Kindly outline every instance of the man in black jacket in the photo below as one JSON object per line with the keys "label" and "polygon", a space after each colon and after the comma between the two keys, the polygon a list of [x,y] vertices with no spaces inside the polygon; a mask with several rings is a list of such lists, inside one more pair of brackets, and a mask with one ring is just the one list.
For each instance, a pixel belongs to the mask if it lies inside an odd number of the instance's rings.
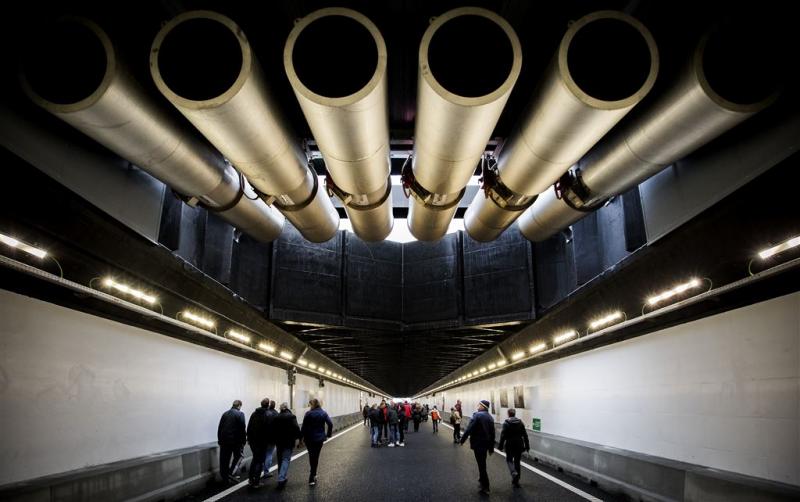
{"label": "man in black jacket", "polygon": [[247,438],[253,455],[249,470],[249,485],[254,488],[259,488],[266,454],[268,439],[268,413],[270,401],[268,397],[261,401],[261,407],[256,409],[251,415],[248,423],[247,432]]}
{"label": "man in black jacket", "polygon": [[490,405],[489,400],[480,400],[478,407],[478,411],[474,413],[460,441],[461,446],[465,443],[468,438],[470,441],[470,446],[474,453],[478,465],[480,489],[481,493],[488,494],[490,491],[490,485],[486,468],[487,456],[493,454],[495,442],[495,434],[494,419],[488,412]]}
{"label": "man in black jacket", "polygon": [[296,417],[289,408],[288,404],[284,402],[280,406],[280,411],[274,419],[272,424],[276,450],[277,452],[277,464],[279,468],[278,488],[283,488],[288,481],[287,476],[293,450],[297,441],[301,437],[300,430]]}
{"label": "man in black jacket", "polygon": [[242,404],[241,400],[235,400],[232,404],[232,408],[223,413],[218,426],[218,443],[220,447],[220,474],[224,483],[234,483],[238,480],[233,476],[242,457],[243,448],[246,441],[245,424],[245,418],[244,413],[240,411]]}
{"label": "man in black jacket", "polygon": [[512,477],[512,484],[518,487],[521,472],[520,465],[522,453],[530,450],[529,439],[524,424],[516,415],[515,409],[509,409],[508,414],[509,418],[504,422],[500,437],[498,448],[501,452],[505,448],[508,467]]}
{"label": "man in black jacket", "polygon": [[270,400],[269,404],[269,408],[266,413],[267,419],[266,423],[267,427],[266,441],[265,458],[263,471],[263,478],[270,478],[274,475],[269,471],[276,448],[275,447],[275,442],[274,433],[272,425],[274,418],[279,414],[275,409],[276,403],[274,400]]}

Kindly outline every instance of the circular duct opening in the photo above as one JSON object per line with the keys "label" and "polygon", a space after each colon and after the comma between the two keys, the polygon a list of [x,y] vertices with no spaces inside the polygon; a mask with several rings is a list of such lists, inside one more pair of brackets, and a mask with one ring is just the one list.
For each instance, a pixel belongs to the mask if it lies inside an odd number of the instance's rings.
{"label": "circular duct opening", "polygon": [[464,15],[452,18],[441,25],[432,36],[428,48],[428,63],[432,75],[440,85],[450,92],[463,97],[478,97],[487,95],[500,88],[510,75],[514,60],[514,50],[508,35],[497,23],[485,17],[476,15]]}
{"label": "circular duct opening", "polygon": [[202,101],[216,98],[229,90],[240,74],[243,62],[241,46],[237,37],[227,26],[215,20],[200,18],[185,20],[178,24],[165,35],[158,50],[158,70],[164,82],[171,91],[182,98],[197,101]]}
{"label": "circular duct opening", "polygon": [[629,97],[641,89],[650,74],[652,61],[650,50],[647,41],[640,31],[630,24],[622,20],[610,18],[603,18],[591,22],[580,28],[575,34],[569,46],[567,56],[567,64],[570,75],[577,86],[590,97],[606,101],[618,101]]}
{"label": "circular duct opening", "polygon": [[298,35],[292,51],[292,64],[298,78],[306,88],[318,95],[330,98],[338,98],[351,95],[359,91],[372,79],[378,64],[378,47],[372,34],[363,24],[352,18],[339,15],[323,16],[311,22]]}
{"label": "circular duct opening", "polygon": [[51,26],[45,31],[39,34],[30,47],[24,60],[22,70],[30,88],[44,100],[60,105],[66,105],[79,102],[89,97],[101,85],[107,69],[107,59],[104,46],[97,34],[88,27],[78,22],[61,22]]}
{"label": "circular duct opening", "polygon": [[748,105],[760,102],[772,96],[779,86],[780,78],[779,69],[781,64],[776,60],[778,52],[770,44],[772,37],[761,34],[753,36],[745,30],[726,30],[713,33],[706,41],[702,62],[704,75],[711,89],[723,99],[739,105]]}

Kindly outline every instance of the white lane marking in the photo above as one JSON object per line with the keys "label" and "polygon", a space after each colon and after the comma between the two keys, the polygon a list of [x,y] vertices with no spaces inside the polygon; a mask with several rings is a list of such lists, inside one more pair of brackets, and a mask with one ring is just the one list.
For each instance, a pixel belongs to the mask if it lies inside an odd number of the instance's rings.
{"label": "white lane marking", "polygon": [[[594,502],[602,502],[602,499],[598,498],[575,487],[553,476],[530,465],[521,461],[520,465],[554,483],[578,495],[587,500]],[[504,457],[506,457],[505,453],[495,448],[494,451]],[[444,425],[452,430],[454,428],[447,424],[442,423],[441,425]]]}
{"label": "white lane marking", "polygon": [[[215,502],[235,492],[244,487],[248,484],[249,480],[245,480],[205,500],[204,502]],[[362,423],[359,423],[334,435],[326,441],[326,443],[359,427],[363,427]],[[291,462],[307,454],[307,450],[304,450],[291,457]],[[269,472],[275,471],[278,467],[277,464],[270,467]]]}

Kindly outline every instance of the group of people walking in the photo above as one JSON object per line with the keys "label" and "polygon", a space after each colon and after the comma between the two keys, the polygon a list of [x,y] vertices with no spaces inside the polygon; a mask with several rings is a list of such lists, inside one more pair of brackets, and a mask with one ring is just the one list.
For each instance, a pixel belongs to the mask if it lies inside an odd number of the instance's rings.
{"label": "group of people walking", "polygon": [[[486,467],[487,457],[494,453],[495,437],[495,424],[493,416],[488,412],[490,405],[489,400],[481,400],[478,405],[478,409],[473,415],[467,427],[458,441],[461,446],[469,439],[478,467],[480,491],[487,494],[490,492],[490,484]],[[530,450],[529,438],[523,423],[516,415],[516,410],[512,408],[507,411],[508,417],[503,424],[498,446],[499,451],[505,450],[507,466],[511,475],[513,485],[518,487],[521,474],[521,457],[523,452]]]}
{"label": "group of people walking", "polygon": [[379,404],[365,405],[362,410],[364,425],[370,427],[371,447],[376,448],[385,445],[389,447],[405,447],[405,436],[409,428],[409,423],[414,423],[414,432],[419,432],[420,423],[427,421],[429,416],[433,426],[433,432],[438,433],[438,425],[441,420],[441,415],[435,405],[432,410],[428,406],[417,403],[399,402],[393,403],[382,400]]}
{"label": "group of people walking", "polygon": [[[249,442],[253,455],[249,470],[249,485],[254,488],[261,487],[261,479],[273,477],[270,471],[273,455],[277,458],[279,490],[286,485],[293,450],[305,446],[308,452],[310,465],[309,486],[315,486],[318,464],[323,443],[332,435],[333,423],[317,399],[311,399],[301,426],[286,402],[275,411],[276,402],[266,398],[252,414],[246,426],[241,400],[234,401],[232,407],[221,416],[218,429],[218,439],[220,447],[220,473],[223,480],[232,483],[239,482],[236,476],[245,444]],[[430,417],[435,435],[442,417],[436,406],[431,409],[418,403],[380,401],[380,404],[365,405],[362,411],[365,425],[370,426],[371,446],[377,448],[385,444],[389,447],[404,447],[409,424],[414,422],[414,431],[418,433],[420,423]],[[450,423],[453,428],[453,442],[463,446],[468,440],[478,466],[480,491],[485,494],[491,492],[487,468],[487,457],[494,453],[496,435],[494,418],[489,412],[490,404],[489,400],[481,400],[462,435],[461,426],[463,418],[460,400],[450,411]],[[503,424],[498,444],[498,451],[504,451],[513,486],[519,486],[522,454],[531,449],[524,423],[516,416],[516,409],[509,409],[507,418]]]}
{"label": "group of people walking", "polygon": [[278,488],[282,489],[288,481],[288,473],[293,450],[305,446],[308,452],[310,466],[309,485],[313,487],[316,483],[317,468],[323,443],[332,435],[334,424],[317,399],[311,399],[301,426],[286,402],[282,403],[276,412],[276,402],[265,397],[261,402],[261,406],[254,411],[245,426],[245,416],[241,409],[243,403],[239,400],[234,401],[231,408],[222,415],[218,428],[218,440],[220,448],[220,473],[224,482],[235,484],[240,480],[236,476],[243,454],[244,445],[249,443],[252,453],[248,476],[249,487],[260,488],[262,479],[274,477],[270,471],[273,457],[275,455],[278,472]]}

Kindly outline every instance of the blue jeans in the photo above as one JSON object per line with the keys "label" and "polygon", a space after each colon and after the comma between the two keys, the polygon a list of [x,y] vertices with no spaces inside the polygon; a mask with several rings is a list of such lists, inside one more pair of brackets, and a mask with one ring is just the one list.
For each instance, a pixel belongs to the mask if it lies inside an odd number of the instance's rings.
{"label": "blue jeans", "polygon": [[285,447],[283,448],[277,449],[277,462],[279,466],[279,471],[278,482],[285,482],[287,479],[288,471],[291,459],[293,449],[290,447]]}
{"label": "blue jeans", "polygon": [[381,427],[378,425],[374,426],[372,426],[371,434],[372,444],[377,444],[380,436]]}
{"label": "blue jeans", "polygon": [[267,446],[265,452],[265,459],[264,461],[263,472],[265,476],[268,473],[272,463],[272,457],[276,450],[275,444],[271,444]]}
{"label": "blue jeans", "polygon": [[389,424],[389,443],[396,443],[397,441],[397,424]]}

